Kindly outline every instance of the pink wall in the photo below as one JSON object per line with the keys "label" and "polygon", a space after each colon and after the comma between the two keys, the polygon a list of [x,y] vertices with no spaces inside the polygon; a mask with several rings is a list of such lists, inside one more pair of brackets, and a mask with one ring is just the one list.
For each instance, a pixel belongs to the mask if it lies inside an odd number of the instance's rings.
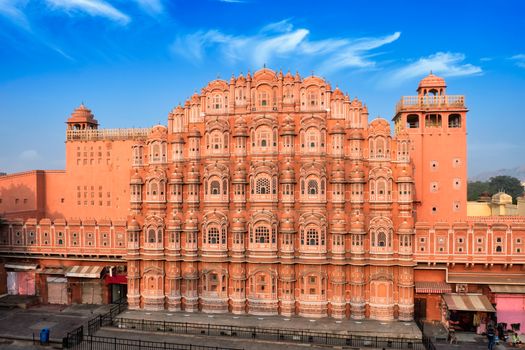
{"label": "pink wall", "polygon": [[512,323],[520,323],[521,325],[519,333],[525,333],[525,295],[521,294],[496,294],[495,300],[497,305],[496,306],[498,322],[507,323],[507,328],[510,329]]}

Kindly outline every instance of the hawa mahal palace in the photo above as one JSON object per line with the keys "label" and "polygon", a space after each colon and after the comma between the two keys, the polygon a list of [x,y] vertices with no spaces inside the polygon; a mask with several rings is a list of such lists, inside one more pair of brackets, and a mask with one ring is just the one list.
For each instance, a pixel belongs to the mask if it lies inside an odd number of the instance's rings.
{"label": "hawa mahal palace", "polygon": [[218,312],[386,320],[412,320],[414,316],[441,320],[444,308],[464,303],[470,311],[493,312],[499,294],[524,297],[515,288],[525,284],[525,219],[518,217],[467,217],[466,107],[463,95],[447,95],[445,80],[432,74],[421,80],[415,96],[403,96],[396,106],[392,124],[381,117],[370,121],[366,105],[316,76],[304,77],[264,69],[226,80],[215,80],[168,113],[167,124],[141,129],[101,129],[91,110],[81,104],[66,121],[66,170],[55,171],[39,170],[0,176],[0,212],[4,218],[0,233],[0,293],[37,295],[43,303],[106,303],[126,295],[130,309]]}

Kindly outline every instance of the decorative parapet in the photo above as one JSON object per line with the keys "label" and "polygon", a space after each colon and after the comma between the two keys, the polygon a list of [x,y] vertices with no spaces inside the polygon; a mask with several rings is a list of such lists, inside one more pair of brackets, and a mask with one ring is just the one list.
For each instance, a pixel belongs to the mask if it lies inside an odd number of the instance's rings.
{"label": "decorative parapet", "polygon": [[508,224],[512,224],[516,223],[525,224],[525,216],[511,215],[508,216],[502,215],[500,216],[471,216],[467,217],[467,222],[470,224],[480,223],[493,224],[501,223]]}
{"label": "decorative parapet", "polygon": [[396,106],[396,114],[402,110],[419,109],[423,108],[444,107],[466,108],[465,105],[465,99],[463,95],[428,95],[424,96],[403,96]]}
{"label": "decorative parapet", "polygon": [[151,129],[152,128],[124,128],[122,129],[96,129],[74,130],[66,130],[66,141],[86,141],[109,140],[141,140],[146,138]]}

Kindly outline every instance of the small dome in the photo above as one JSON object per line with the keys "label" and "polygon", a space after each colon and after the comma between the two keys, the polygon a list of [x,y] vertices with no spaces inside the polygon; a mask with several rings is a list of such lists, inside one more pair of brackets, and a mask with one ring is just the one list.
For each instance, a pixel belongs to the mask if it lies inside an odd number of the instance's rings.
{"label": "small dome", "polygon": [[421,80],[418,87],[418,90],[424,88],[446,88],[446,84],[444,79],[435,75],[431,72],[430,73],[430,74]]}
{"label": "small dome", "polygon": [[156,125],[151,128],[149,133],[148,135],[148,139],[166,139],[167,137],[167,127],[162,125]]}
{"label": "small dome", "polygon": [[336,88],[333,92],[332,97],[335,99],[344,99],[345,96],[344,95],[342,91],[337,87]]}
{"label": "small dome", "polygon": [[177,136],[176,134],[173,140],[173,143],[182,144],[186,143],[185,142],[185,141],[182,135],[181,134],[177,134]]}
{"label": "small dome", "polygon": [[333,134],[344,134],[345,132],[344,128],[341,126],[339,122],[337,122],[332,128],[330,132],[328,133]]}
{"label": "small dome", "polygon": [[200,131],[196,128],[195,127],[191,129],[188,135],[190,137],[201,137],[201,135]]}
{"label": "small dome", "polygon": [[357,129],[353,129],[350,133],[348,137],[349,140],[364,140],[363,132]]}
{"label": "small dome", "polygon": [[245,232],[246,230],[246,221],[242,214],[239,212],[235,212],[232,218],[232,231],[235,232]]}
{"label": "small dome", "polygon": [[512,197],[509,195],[503,192],[498,192],[492,196],[492,203],[497,204],[511,204],[512,202]]}
{"label": "small dome", "polygon": [[181,170],[177,167],[176,166],[173,170],[173,171],[170,176],[170,183],[182,183],[183,181],[183,174]]}
{"label": "small dome", "polygon": [[350,227],[350,231],[356,233],[360,233],[364,232],[364,224],[360,217],[358,215],[354,215],[351,220]]}
{"label": "small dome", "polygon": [[142,178],[138,173],[137,171],[132,175],[130,184],[143,184],[143,182]]}
{"label": "small dome", "polygon": [[342,233],[346,232],[346,219],[344,215],[341,211],[337,211],[333,216],[331,222],[331,231],[333,232]]}
{"label": "small dome", "polygon": [[352,170],[350,174],[350,177],[353,182],[364,181],[365,174],[361,167],[356,165]]}
{"label": "small dome", "polygon": [[234,132],[234,136],[247,136],[248,134],[248,130],[245,119],[240,117],[235,120]]}
{"label": "small dome", "polygon": [[401,233],[412,233],[413,231],[413,224],[411,219],[406,219],[399,225],[398,232]]}
{"label": "small dome", "polygon": [[284,212],[281,218],[280,224],[280,228],[282,232],[295,232],[294,218],[293,214],[289,211],[285,211],[287,212]]}
{"label": "small dome", "polygon": [[177,215],[173,215],[171,219],[169,220],[168,225],[168,229],[171,230],[177,230],[175,231],[181,230],[182,224],[182,222],[179,216]]}
{"label": "small dome", "polygon": [[84,119],[93,119],[94,117],[91,110],[88,108],[82,103],[72,112],[71,117],[75,118]]}
{"label": "small dome", "polygon": [[139,225],[137,221],[133,218],[128,226],[128,231],[139,231],[141,230]]}
{"label": "small dome", "polygon": [[332,170],[331,179],[333,181],[344,181],[345,177],[345,170],[343,164],[342,165],[339,161],[338,164],[337,162]]}
{"label": "small dome", "polygon": [[295,182],[295,171],[293,167],[288,163],[287,167],[282,171],[281,178],[282,181],[280,182],[287,183],[291,183]]}
{"label": "small dome", "polygon": [[184,230],[189,231],[197,231],[198,229],[198,220],[196,216],[195,216],[193,212],[190,212],[190,214],[186,219],[184,227]]}
{"label": "small dome", "polygon": [[200,175],[199,170],[193,167],[188,171],[187,178],[187,182],[190,183],[196,183],[200,182]]}
{"label": "small dome", "polygon": [[246,181],[246,170],[242,163],[238,165],[234,172],[233,177],[233,181],[237,183],[245,183]]}

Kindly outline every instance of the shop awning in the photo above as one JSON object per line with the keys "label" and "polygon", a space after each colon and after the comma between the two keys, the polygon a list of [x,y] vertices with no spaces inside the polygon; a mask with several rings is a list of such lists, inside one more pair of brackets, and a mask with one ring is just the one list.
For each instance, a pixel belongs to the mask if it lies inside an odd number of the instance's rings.
{"label": "shop awning", "polygon": [[38,266],[38,264],[26,263],[7,263],[3,266],[7,269],[24,270],[24,271],[31,270],[36,270]]}
{"label": "shop awning", "polygon": [[415,284],[415,289],[416,293],[428,294],[432,294],[451,293],[452,291],[451,286],[445,282],[438,282],[420,281],[416,281]]}
{"label": "shop awning", "polygon": [[60,267],[49,267],[37,271],[38,274],[55,275],[62,275],[62,277],[65,273],[64,269]]}
{"label": "shop awning", "polygon": [[443,298],[449,310],[470,311],[492,312],[496,312],[496,311],[485,295],[477,294],[444,294]]}
{"label": "shop awning", "polygon": [[103,266],[73,266],[68,268],[67,269],[65,275],[67,277],[93,278],[100,278],[101,273],[104,268]]}
{"label": "shop awning", "polygon": [[489,285],[490,290],[494,293],[511,294],[525,294],[525,285]]}

